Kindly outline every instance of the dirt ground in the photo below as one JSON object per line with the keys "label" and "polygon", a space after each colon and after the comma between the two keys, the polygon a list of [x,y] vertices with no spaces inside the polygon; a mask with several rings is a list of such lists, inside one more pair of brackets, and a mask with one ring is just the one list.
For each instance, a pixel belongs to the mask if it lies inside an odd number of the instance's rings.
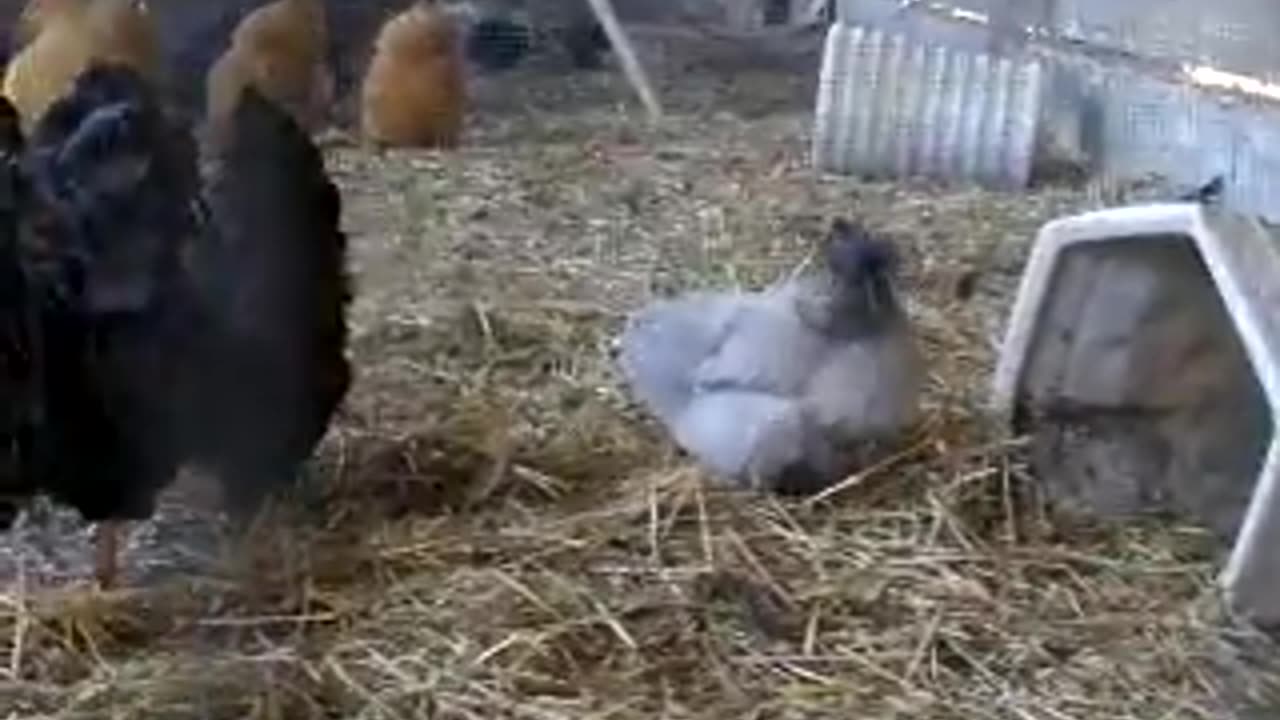
{"label": "dirt ground", "polygon": [[[1206,598],[1218,550],[1204,532],[1163,520],[1108,527],[1055,517],[1036,501],[1019,444],[990,431],[980,419],[995,349],[1029,242],[1041,222],[1087,203],[1079,192],[1051,188],[1019,195],[815,176],[806,160],[820,40],[765,60],[704,38],[647,38],[643,47],[671,116],[650,128],[615,72],[569,73],[554,58],[478,82],[467,142],[460,151],[369,153],[338,141],[329,151],[330,170],[342,188],[359,294],[350,319],[359,381],[302,488],[240,546],[222,540],[212,495],[194,478],[171,493],[155,521],[134,527],[125,556],[128,589],[106,594],[88,591],[87,531],[69,512],[37,507],[0,546],[0,717],[23,718],[965,718],[1221,718],[1213,659],[1225,641]],[[627,312],[652,297],[693,287],[758,286],[794,269],[836,214],[856,215],[895,238],[905,254],[903,290],[931,361],[926,421],[898,459],[819,501],[786,501],[716,489],[674,451],[618,385],[609,346]],[[956,293],[976,273],[976,294]]]}

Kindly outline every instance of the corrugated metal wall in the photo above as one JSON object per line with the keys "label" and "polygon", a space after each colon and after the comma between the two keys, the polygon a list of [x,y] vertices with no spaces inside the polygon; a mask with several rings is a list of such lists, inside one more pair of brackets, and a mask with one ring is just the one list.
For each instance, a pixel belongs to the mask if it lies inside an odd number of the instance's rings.
{"label": "corrugated metal wall", "polygon": [[820,81],[813,152],[815,164],[824,169],[873,177],[918,176],[964,178],[994,187],[1015,188],[1025,186],[1030,176],[1043,81],[1042,64],[907,42],[903,36],[836,23],[829,32]]}
{"label": "corrugated metal wall", "polygon": [[1086,87],[1086,94],[1099,108],[1095,126],[1086,131],[1086,151],[1096,159],[1099,175],[1118,183],[1153,173],[1182,186],[1196,185],[1219,173],[1228,178],[1223,197],[1226,205],[1280,222],[1280,108],[1267,104],[1253,105],[1227,101],[1217,94],[1188,84],[1158,79],[1140,71],[1096,67],[1084,62],[1059,65],[1063,74]]}
{"label": "corrugated metal wall", "polygon": [[929,4],[954,6],[979,13],[1012,26],[1042,26],[1060,37],[1086,42],[1106,49],[1175,62],[1187,61],[1208,64],[1237,73],[1280,81],[1280,44],[1274,41],[1280,29],[1280,3],[1276,0],[1058,0],[949,0],[944,3],[916,2],[904,10],[901,0],[839,0],[838,14],[845,22],[882,24],[885,20],[899,25],[928,22],[911,17],[928,14],[922,11]]}
{"label": "corrugated metal wall", "polygon": [[[1177,62],[1200,62],[1254,77],[1280,79],[1280,43],[1268,39],[1280,27],[1280,0],[1219,0],[1213,4],[1186,0],[959,0],[951,4],[987,14],[1005,13],[1006,27],[1037,17],[1049,18],[1057,36],[1089,40],[1085,45],[1039,41],[1029,49],[1049,63],[1048,86],[1040,114],[1042,128],[1069,128],[1102,181],[1118,183],[1155,174],[1177,185],[1196,185],[1221,172],[1228,179],[1224,200],[1228,206],[1280,223],[1280,103],[1232,96],[1193,85],[1173,71]],[[898,0],[842,0],[838,9],[843,23],[857,23],[902,33],[918,42],[977,52],[1015,52],[1020,43],[1008,41],[999,28],[948,19],[944,12],[922,10],[923,3],[904,9]],[[834,156],[825,160],[814,154],[819,165],[834,168],[839,164]],[[853,122],[852,117],[827,123]]]}
{"label": "corrugated metal wall", "polygon": [[1280,3],[1275,0],[1113,0],[1056,0],[1052,26],[1062,35],[1144,56],[1203,63],[1233,72],[1280,81],[1280,44],[1275,41],[1280,28]]}

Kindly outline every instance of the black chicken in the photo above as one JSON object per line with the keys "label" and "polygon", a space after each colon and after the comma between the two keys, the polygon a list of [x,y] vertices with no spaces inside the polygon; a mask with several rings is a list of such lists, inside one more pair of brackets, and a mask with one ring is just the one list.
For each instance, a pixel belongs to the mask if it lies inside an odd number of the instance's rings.
{"label": "black chicken", "polygon": [[[466,52],[468,60],[486,71],[497,72],[508,70],[516,66],[526,58],[534,44],[534,34],[528,24],[512,17],[481,17],[471,24],[466,40]],[[571,65],[577,69],[592,70],[602,68],[604,56],[612,51],[612,45],[603,27],[593,16],[584,3],[566,22],[550,31],[548,38],[562,47]]]}
{"label": "black chicken", "polygon": [[17,110],[0,96],[0,437],[3,441],[0,464],[0,527],[8,527],[16,518],[22,501],[36,490],[36,478],[28,471],[35,442],[34,432],[41,414],[41,377],[35,344],[38,340],[38,308],[31,303],[30,285],[19,252],[18,209],[24,194],[20,167],[23,142]]}
{"label": "black chicken", "polygon": [[469,60],[485,70],[497,72],[511,69],[521,61],[529,50],[530,42],[530,33],[527,26],[505,18],[497,17],[479,19],[471,28],[466,39],[466,52]]}
{"label": "black chicken", "polygon": [[230,141],[213,159],[213,171],[204,193],[211,215],[212,229],[195,245],[187,269],[202,303],[207,331],[198,336],[197,404],[185,414],[194,459],[219,473],[234,509],[250,510],[280,478],[289,477],[319,442],[352,381],[345,351],[347,336],[345,313],[352,296],[346,269],[346,235],[340,231],[341,199],[310,136],[288,116],[256,92],[245,91],[234,117]]}
{"label": "black chicken", "polygon": [[1181,194],[1176,198],[1180,202],[1187,202],[1203,204],[1212,204],[1218,202],[1222,197],[1225,187],[1225,177],[1220,174],[1215,176],[1205,183],[1193,190]]}
{"label": "black chicken", "polygon": [[603,67],[603,56],[613,48],[603,27],[592,18],[586,16],[577,19],[561,31],[561,40],[573,66],[578,69],[594,70]]}
{"label": "black chicken", "polygon": [[[0,383],[17,398],[0,428],[11,451],[0,478],[0,493],[13,507],[38,492],[76,508],[87,521],[99,523],[97,573],[104,586],[114,581],[118,521],[147,519],[153,512],[155,497],[186,463],[203,465],[220,477],[229,506],[241,517],[269,490],[290,478],[316,446],[350,383],[344,314],[351,295],[345,268],[345,237],[339,230],[340,199],[311,140],[285,113],[248,88],[239,101],[228,143],[212,154],[210,180],[201,188],[195,144],[188,129],[167,117],[142,79],[127,67],[98,63],[79,76],[71,93],[50,108],[19,158],[7,163],[0,217],[0,273],[15,279],[0,292]],[[0,136],[4,117],[13,108],[0,106]]]}

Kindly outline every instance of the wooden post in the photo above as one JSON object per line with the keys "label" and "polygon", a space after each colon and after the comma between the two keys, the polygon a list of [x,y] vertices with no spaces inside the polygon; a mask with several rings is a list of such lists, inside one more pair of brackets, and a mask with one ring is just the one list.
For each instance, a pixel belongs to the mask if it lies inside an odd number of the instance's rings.
{"label": "wooden post", "polygon": [[625,75],[648,112],[651,120],[656,121],[661,119],[663,112],[655,93],[629,39],[617,18],[611,0],[588,0],[590,6],[610,41],[611,45],[621,64]]}

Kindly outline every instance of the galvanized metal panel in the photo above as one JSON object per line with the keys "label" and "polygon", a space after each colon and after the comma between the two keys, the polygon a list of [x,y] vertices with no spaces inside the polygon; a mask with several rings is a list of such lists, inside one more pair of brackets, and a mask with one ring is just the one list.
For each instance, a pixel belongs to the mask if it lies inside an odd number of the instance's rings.
{"label": "galvanized metal panel", "polygon": [[1146,57],[1203,64],[1240,74],[1280,81],[1280,44],[1275,41],[1280,25],[1280,3],[1275,0],[1127,0],[1058,0],[1053,21],[1055,31],[1064,36]]}
{"label": "galvanized metal panel", "polygon": [[1269,104],[1248,104],[1227,99],[1206,89],[1149,77],[1138,71],[1107,70],[1092,92],[1102,110],[1101,137],[1097,147],[1091,148],[1103,177],[1116,183],[1149,174],[1161,175],[1177,186],[1194,186],[1220,173],[1227,179],[1222,200],[1227,207],[1280,223],[1280,109]]}
{"label": "galvanized metal panel", "polygon": [[[948,2],[921,1],[906,6],[899,0],[841,0],[837,14],[843,22],[864,24],[969,49],[988,49],[1009,33],[1031,26],[1043,27],[1052,37],[1089,44],[1103,51],[1128,53],[1139,57],[1170,62],[1204,64],[1235,73],[1280,82],[1280,44],[1273,39],[1280,28],[1280,3],[1275,0],[1122,0],[952,0]],[[991,26],[974,26],[947,20],[947,7],[972,12],[988,17]]]}
{"label": "galvanized metal panel", "polygon": [[1208,89],[1147,74],[1140,69],[1096,62],[1086,57],[1055,53],[1051,61],[1047,97],[1042,114],[1042,130],[1070,128],[1103,185],[1119,185],[1156,174],[1176,186],[1195,186],[1220,173],[1227,179],[1222,202],[1228,207],[1280,223],[1280,106],[1269,102],[1249,102]]}
{"label": "galvanized metal panel", "polygon": [[[1060,47],[1039,47],[1036,52],[1045,59],[1044,95],[1039,117],[1041,135],[1053,135],[1057,146],[1078,144],[1105,184],[1117,184],[1155,174],[1177,185],[1195,185],[1219,173],[1228,178],[1223,200],[1227,206],[1280,224],[1280,105],[1266,101],[1246,102],[1176,80],[1176,76],[1159,77],[1135,62],[1120,57]],[[924,13],[898,10],[898,0],[858,0],[845,3],[840,10],[901,34],[915,44],[954,45],[957,50],[929,50],[920,115],[913,132],[921,137],[908,161],[889,165],[896,175],[904,169],[925,174],[964,175],[972,170],[955,162],[949,142],[960,143],[962,136],[932,126],[954,122],[956,73],[965,61],[955,61],[953,69],[931,64],[940,53],[949,57],[989,46],[990,30]],[[835,94],[824,84],[819,102],[828,108],[818,117],[813,156],[819,165],[842,171],[864,170],[883,175],[887,166],[882,159],[865,153],[865,147],[845,143],[831,125],[859,122],[858,118],[877,111],[853,106],[877,102],[873,89],[856,85],[875,81],[864,78],[853,84],[843,77],[853,71],[841,67],[858,63],[843,56],[855,51],[843,45],[825,58],[824,82],[839,84],[843,93]],[[1140,7],[1157,16],[1146,0],[1118,3],[1099,0],[1060,0],[1059,12],[1082,12],[1088,2],[1097,5],[1095,17],[1118,27]],[[1195,9],[1180,0],[1167,0],[1171,15],[1194,10],[1203,18],[1214,12],[1262,10],[1261,6],[1243,7],[1252,0],[1224,0],[1218,8]],[[1134,27],[1118,29],[1114,38],[1092,37],[1122,47],[1124,37],[1141,38],[1165,21],[1133,17]],[[1241,36],[1225,32],[1213,42],[1241,43]],[[850,38],[833,33],[832,41],[848,43]],[[1266,9],[1280,15],[1280,1]],[[991,76],[992,88],[1006,81]],[[1280,27],[1280,17],[1265,25]],[[978,0],[960,0],[972,8]],[[1280,54],[1280,42],[1270,50]]]}
{"label": "galvanized metal panel", "polygon": [[985,52],[990,48],[992,40],[990,29],[981,25],[959,22],[934,14],[903,7],[900,0],[842,0],[837,9],[837,20],[847,25],[872,27],[902,36],[915,43],[941,44],[959,50],[974,52]]}
{"label": "galvanized metal panel", "polygon": [[812,152],[815,166],[823,170],[855,173],[868,177],[924,176],[974,181],[985,186],[1009,188],[1024,186],[1030,178],[1044,75],[1040,62],[1014,60],[913,42],[904,36],[836,22],[828,32],[819,85]]}

